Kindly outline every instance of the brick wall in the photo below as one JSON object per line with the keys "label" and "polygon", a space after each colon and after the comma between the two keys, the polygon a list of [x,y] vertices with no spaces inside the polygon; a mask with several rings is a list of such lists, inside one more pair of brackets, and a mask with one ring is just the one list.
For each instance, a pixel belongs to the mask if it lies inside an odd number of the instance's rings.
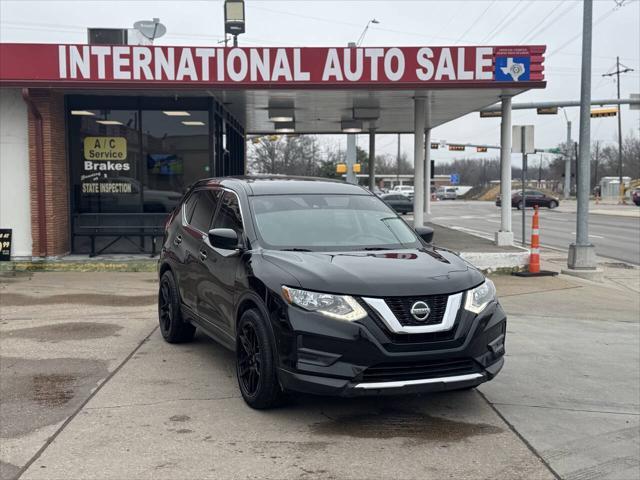
{"label": "brick wall", "polygon": [[[41,114],[43,119],[43,126],[44,183],[39,185],[37,175],[36,136],[35,118],[29,111],[29,147],[30,169],[31,205],[31,218],[33,242],[33,256],[38,257],[46,252],[46,256],[60,256],[69,253],[70,249],[69,226],[69,178],[66,149],[64,98],[62,94],[53,91],[30,89],[30,95]],[[45,195],[45,226],[39,224],[38,195],[39,189],[44,189]],[[47,236],[47,242],[46,247],[40,244],[40,228],[46,228]]]}

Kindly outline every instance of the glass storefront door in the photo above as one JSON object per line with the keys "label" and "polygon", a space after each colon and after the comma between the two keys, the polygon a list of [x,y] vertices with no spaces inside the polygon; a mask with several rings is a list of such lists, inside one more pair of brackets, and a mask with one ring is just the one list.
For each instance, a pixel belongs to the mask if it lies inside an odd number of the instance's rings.
{"label": "glass storefront door", "polygon": [[[97,244],[96,251],[103,245],[109,245],[108,252],[116,253],[147,249],[152,238],[148,236],[150,226],[159,226],[178,203],[189,186],[198,180],[216,175],[242,172],[243,165],[222,172],[220,167],[227,152],[219,152],[217,146],[222,144],[220,124],[221,107],[211,98],[169,98],[113,96],[74,95],[67,97],[67,121],[69,161],[72,190],[73,252],[84,253],[89,249],[87,239],[83,239],[84,225],[95,226],[93,242]],[[241,152],[234,152],[244,163],[244,143]],[[128,237],[136,238],[133,248]]]}

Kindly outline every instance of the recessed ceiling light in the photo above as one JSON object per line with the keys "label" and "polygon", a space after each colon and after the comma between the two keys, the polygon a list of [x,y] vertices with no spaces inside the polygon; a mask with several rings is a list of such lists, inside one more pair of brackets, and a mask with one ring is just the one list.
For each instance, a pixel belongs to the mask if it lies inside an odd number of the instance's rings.
{"label": "recessed ceiling light", "polygon": [[358,120],[343,120],[341,123],[341,128],[343,132],[348,133],[358,133],[362,131],[363,125],[362,127],[362,122]]}
{"label": "recessed ceiling light", "polygon": [[293,133],[295,130],[295,122],[291,121],[287,121],[289,122],[277,122],[274,124],[275,130],[276,132],[281,133]]}
{"label": "recessed ceiling light", "polygon": [[276,122],[290,122],[294,120],[294,110],[291,108],[269,108],[269,120]]}
{"label": "recessed ceiling light", "polygon": [[205,122],[199,121],[182,121],[181,123],[186,126],[204,126],[205,124]]}
{"label": "recessed ceiling light", "polygon": [[71,115],[78,116],[95,116],[95,113],[85,110],[71,110]]}
{"label": "recessed ceiling light", "polygon": [[189,112],[185,111],[163,111],[164,114],[168,116],[190,116],[191,114]]}
{"label": "recessed ceiling light", "polygon": [[97,123],[104,125],[123,125],[123,123],[119,121],[115,120],[96,120],[96,124]]}

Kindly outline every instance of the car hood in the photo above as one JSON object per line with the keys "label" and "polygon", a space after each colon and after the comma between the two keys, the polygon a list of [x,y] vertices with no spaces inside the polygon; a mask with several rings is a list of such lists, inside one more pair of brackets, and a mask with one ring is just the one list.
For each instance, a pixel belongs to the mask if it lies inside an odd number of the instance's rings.
{"label": "car hood", "polygon": [[263,258],[285,270],[297,279],[301,288],[325,292],[377,297],[390,296],[411,296],[453,293],[475,287],[484,281],[484,276],[475,268],[451,252],[440,248],[359,252],[299,252],[268,250],[262,252]]}

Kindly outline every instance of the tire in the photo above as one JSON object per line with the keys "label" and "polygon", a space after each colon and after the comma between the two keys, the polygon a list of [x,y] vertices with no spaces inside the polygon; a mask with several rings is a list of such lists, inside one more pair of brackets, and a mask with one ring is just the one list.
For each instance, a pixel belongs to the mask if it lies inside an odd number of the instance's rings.
{"label": "tire", "polygon": [[274,349],[265,321],[259,311],[255,309],[250,309],[244,312],[238,323],[236,335],[236,372],[240,391],[247,405],[255,409],[268,409],[278,405],[282,399],[283,393],[277,378]]}
{"label": "tire", "polygon": [[522,210],[524,208],[524,204],[521,200],[519,203],[518,201],[517,208],[518,210]]}
{"label": "tire", "polygon": [[555,201],[550,201],[549,205],[548,206],[549,209],[554,209],[558,207],[558,203]]}
{"label": "tire", "polygon": [[164,340],[170,343],[182,343],[191,341],[195,333],[195,327],[183,319],[180,304],[180,300],[175,279],[171,271],[167,271],[161,276],[158,300],[158,310],[160,329]]}

